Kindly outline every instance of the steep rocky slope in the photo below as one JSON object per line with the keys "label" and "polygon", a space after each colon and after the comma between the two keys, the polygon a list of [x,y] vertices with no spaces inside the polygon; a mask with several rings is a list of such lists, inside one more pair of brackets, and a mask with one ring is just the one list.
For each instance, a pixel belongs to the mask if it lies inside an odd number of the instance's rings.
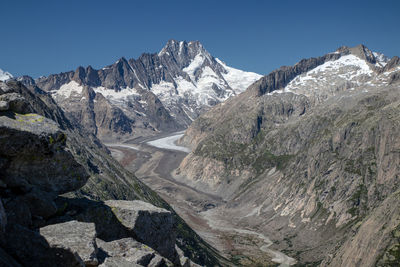
{"label": "steep rocky slope", "polygon": [[103,266],[130,266],[134,264],[156,266],[193,264],[187,257],[198,263],[211,266],[218,263],[218,254],[195,234],[175,213],[168,204],[110,157],[108,150],[93,136],[83,135],[79,129],[74,127],[49,95],[37,87],[33,93],[18,82],[11,81],[7,83],[0,82],[0,204],[0,265],[13,266],[55,266],[95,266],[99,264]]}
{"label": "steep rocky slope", "polygon": [[96,70],[90,66],[86,68],[79,67],[74,71],[51,75],[34,80],[27,76],[17,78],[27,86],[36,86],[51,93],[56,101],[73,121],[84,125],[87,130],[103,139],[145,134],[147,135],[159,131],[173,131],[187,126],[201,113],[218,103],[245,90],[252,83],[262,76],[232,68],[210,55],[198,41],[191,42],[170,40],[158,54],[143,54],[137,59],[120,59],[112,65]]}
{"label": "steep rocky slope", "polygon": [[198,188],[215,192],[224,197],[229,204],[215,210],[240,225],[264,233],[275,241],[275,246],[296,259],[301,264],[318,264],[324,266],[394,266],[399,263],[399,235],[400,219],[399,215],[400,165],[400,85],[399,81],[400,65],[397,56],[389,60],[361,45],[353,48],[344,47],[322,57],[303,60],[291,67],[283,67],[262,78],[237,97],[229,99],[198,118],[187,131],[181,142],[193,147],[193,152],[186,157],[177,171],[176,176]]}

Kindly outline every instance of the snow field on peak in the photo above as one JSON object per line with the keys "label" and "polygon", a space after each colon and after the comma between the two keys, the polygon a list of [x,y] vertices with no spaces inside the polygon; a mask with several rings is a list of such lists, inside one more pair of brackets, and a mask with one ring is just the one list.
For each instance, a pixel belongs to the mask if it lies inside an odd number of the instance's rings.
{"label": "snow field on peak", "polygon": [[113,89],[111,89],[103,87],[99,86],[101,87],[96,87],[92,89],[97,93],[101,93],[102,95],[108,99],[122,100],[127,98],[127,97],[135,95],[139,96],[140,95],[136,90],[135,88],[131,88],[127,87],[125,88],[121,88],[121,90],[117,91],[116,91]]}
{"label": "snow field on peak", "polygon": [[252,72],[248,72],[233,68],[228,66],[223,62],[220,59],[216,58],[216,60],[219,64],[223,66],[226,71],[226,73],[222,73],[222,75],[227,82],[234,91],[237,94],[243,92],[249,86],[253,83],[258,80],[262,77],[262,75]]}
{"label": "snow field on peak", "polygon": [[51,91],[52,95],[57,98],[60,97],[64,98],[68,98],[72,96],[70,95],[75,95],[80,94],[82,93],[83,87],[76,82],[75,81],[71,81],[68,83],[64,84],[57,90],[55,90]]}
{"label": "snow field on peak", "polygon": [[212,64],[211,60],[207,56],[200,52],[194,58],[187,67],[181,69],[190,76],[190,81],[180,76],[174,78],[174,83],[162,81],[157,84],[153,84],[151,88],[152,92],[157,95],[166,107],[176,104],[181,99],[187,99],[191,103],[196,103],[197,107],[194,108],[200,108],[203,106],[209,106],[218,102],[224,101],[231,96],[244,91],[248,86],[263,76],[255,73],[242,71],[229,67],[218,59],[216,59],[218,64],[219,64],[225,69],[226,73],[222,73],[222,77],[217,74],[211,67],[207,66],[202,67],[207,59],[211,65]]}
{"label": "snow field on peak", "polygon": [[[93,89],[96,93],[100,93],[106,98],[110,101],[114,103],[124,103],[128,98],[136,96],[140,96],[136,90],[137,89],[126,87],[128,88],[121,88],[120,92],[113,89],[103,87],[94,87]],[[68,83],[64,84],[57,90],[51,91],[52,96],[57,99],[58,98],[66,99],[72,97],[81,97],[83,90],[83,86],[79,85],[76,81],[71,81]],[[86,99],[83,96],[81,99],[82,100]]]}
{"label": "snow field on peak", "polygon": [[374,74],[374,73],[365,61],[353,55],[345,55],[336,60],[328,61],[321,65],[309,71],[298,76],[294,79],[284,88],[283,92],[290,92],[308,95],[333,94],[335,91],[347,89],[350,87],[358,86],[370,79]]}
{"label": "snow field on peak", "polygon": [[13,78],[13,75],[8,72],[4,71],[1,68],[0,71],[0,81],[5,81],[9,79]]}
{"label": "snow field on peak", "polygon": [[182,69],[183,71],[187,73],[193,82],[195,82],[195,74],[196,70],[200,68],[204,62],[205,59],[201,53],[198,53],[188,66]]}

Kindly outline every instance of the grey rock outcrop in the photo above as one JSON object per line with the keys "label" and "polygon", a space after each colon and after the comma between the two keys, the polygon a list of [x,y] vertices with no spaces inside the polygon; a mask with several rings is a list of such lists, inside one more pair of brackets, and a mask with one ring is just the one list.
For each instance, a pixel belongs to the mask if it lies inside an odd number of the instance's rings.
{"label": "grey rock outcrop", "polygon": [[178,254],[180,263],[182,267],[199,267],[202,265],[199,265],[193,262],[187,257],[185,256],[183,251],[177,246],[176,245],[176,250]]}
{"label": "grey rock outcrop", "polygon": [[105,261],[106,266],[110,264],[107,260],[110,258],[122,259],[127,262],[133,264],[137,264],[141,266],[173,266],[172,263],[161,256],[155,251],[151,248],[143,244],[136,241],[132,238],[123,238],[125,239],[116,240],[109,242],[105,242],[97,238],[97,242],[99,249],[103,251],[108,256]]}
{"label": "grey rock outcrop", "polygon": [[4,82],[0,82],[0,94],[3,94],[11,91],[11,88],[7,85],[8,84]]}
{"label": "grey rock outcrop", "polygon": [[53,192],[46,192],[33,188],[29,193],[25,194],[22,198],[23,202],[26,203],[29,208],[30,212],[36,216],[40,217],[44,219],[48,219],[49,218],[57,213],[57,207],[54,201],[56,194]]}
{"label": "grey rock outcrop", "polygon": [[48,242],[39,234],[37,230],[29,229],[18,224],[8,224],[5,242],[2,246],[6,252],[23,266],[77,266],[84,266],[84,265],[77,255],[73,254],[70,249],[66,249],[59,247],[50,247]]}
{"label": "grey rock outcrop", "polygon": [[0,101],[0,111],[5,111],[9,110],[9,102],[5,101]]}
{"label": "grey rock outcrop", "polygon": [[130,262],[126,260],[122,257],[110,257],[106,258],[105,262],[99,265],[99,267],[132,267],[143,266],[138,264]]}
{"label": "grey rock outcrop", "polygon": [[[58,223],[62,221],[75,220],[87,222],[93,222],[96,226],[96,231],[99,241],[106,250],[120,246],[130,250],[130,247],[126,244],[134,244],[133,250],[142,249],[145,253],[147,248],[152,248],[146,251],[158,251],[152,257],[159,254],[173,262],[177,260],[177,256],[175,247],[176,241],[176,230],[175,220],[171,212],[142,201],[136,200],[132,201],[120,200],[109,200],[104,203],[86,199],[66,198],[59,198],[57,201],[59,208],[66,207],[63,212],[64,216],[56,219],[51,223]],[[114,256],[121,256],[123,252],[114,251]]]}
{"label": "grey rock outcrop", "polygon": [[174,219],[171,213],[167,210],[155,207],[148,203],[141,201],[108,200],[104,203],[109,206],[117,218],[128,230],[133,232],[137,239],[143,243],[155,249],[163,256],[170,259],[175,259],[176,255],[175,247],[176,231]]}
{"label": "grey rock outcrop", "polygon": [[[48,243],[51,249],[58,249],[70,251],[76,258],[77,264],[88,266],[98,266],[97,253],[97,246],[95,240],[96,236],[95,225],[92,223],[87,223],[72,221],[63,223],[50,225],[40,228],[39,233]],[[65,260],[60,257],[60,261]]]}
{"label": "grey rock outcrop", "polygon": [[[33,111],[29,104],[25,99],[24,97],[17,93],[6,93],[0,95],[0,102],[4,102],[7,103],[8,108],[7,109],[3,108],[3,110],[2,111],[10,110],[14,112],[23,114],[30,113]],[[3,107],[7,105],[3,104]]]}
{"label": "grey rock outcrop", "polygon": [[42,191],[60,194],[78,189],[84,185],[88,179],[88,175],[83,167],[75,161],[74,157],[64,149],[67,136],[60,130],[55,122],[36,114],[11,114],[0,117],[0,136],[8,141],[0,143],[0,157],[7,162],[7,167],[0,170],[4,183],[11,187],[18,187],[25,191],[29,191],[34,187]]}

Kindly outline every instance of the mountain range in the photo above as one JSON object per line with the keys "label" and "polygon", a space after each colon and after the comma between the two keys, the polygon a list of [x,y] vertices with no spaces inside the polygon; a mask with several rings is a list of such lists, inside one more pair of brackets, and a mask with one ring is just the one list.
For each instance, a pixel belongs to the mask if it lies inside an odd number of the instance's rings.
{"label": "mountain range", "polygon": [[[364,46],[344,47],[320,57],[304,59],[292,66],[283,66],[264,76],[232,68],[210,55],[198,41],[189,42],[170,40],[158,54],[144,54],[137,59],[120,59],[113,64],[98,70],[88,67],[36,79],[26,76],[16,78],[1,70],[0,79],[9,81],[0,84],[0,131],[5,138],[0,138],[0,198],[0,263],[4,258],[29,263],[30,255],[26,251],[35,247],[32,241],[40,240],[38,232],[49,240],[65,222],[83,221],[97,224],[95,230],[90,230],[93,225],[79,225],[78,230],[88,228],[94,245],[114,253],[127,242],[139,242],[141,254],[148,244],[151,248],[151,260],[185,266],[184,255],[202,265],[255,265],[263,263],[266,252],[256,239],[241,240],[252,248],[252,255],[235,255],[230,264],[187,226],[167,203],[110,157],[110,153],[101,141],[123,140],[187,129],[178,143],[192,149],[170,176],[176,181],[221,200],[218,205],[207,202],[207,208],[196,212],[195,219],[200,222],[218,216],[245,233],[264,233],[271,239],[273,248],[287,255],[287,265],[313,266],[399,266],[400,255],[400,57],[389,58]],[[133,226],[121,227],[126,214],[132,214],[127,203],[105,201],[110,199],[139,200],[148,203],[139,205],[162,221],[163,242],[151,235],[139,237]],[[125,253],[104,255],[97,251],[86,262],[112,260],[130,260]],[[107,234],[103,228],[111,225],[124,232]],[[12,245],[16,240],[28,248],[21,251]],[[111,209],[104,221],[97,214]],[[179,223],[175,230],[166,215]],[[25,234],[36,237],[26,242]],[[83,260],[81,253],[74,260]],[[188,260],[188,266],[197,266]]]}
{"label": "mountain range", "polygon": [[51,75],[34,80],[26,75],[17,79],[30,87],[37,87],[51,94],[56,101],[72,119],[72,121],[77,122],[90,132],[105,140],[126,136],[148,135],[164,131],[173,131],[186,128],[200,114],[217,104],[244,91],[250,85],[262,76],[255,73],[242,71],[228,66],[220,60],[210,55],[198,40],[192,42],[169,40],[158,54],[143,54],[137,59],[129,59],[121,58],[113,64],[97,70],[89,66],[85,68],[79,67],[74,71]]}

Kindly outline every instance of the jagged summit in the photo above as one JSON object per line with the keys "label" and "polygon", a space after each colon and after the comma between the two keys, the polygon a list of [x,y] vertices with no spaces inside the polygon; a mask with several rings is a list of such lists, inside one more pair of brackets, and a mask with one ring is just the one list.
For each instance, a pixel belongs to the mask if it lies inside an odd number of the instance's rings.
{"label": "jagged summit", "polygon": [[177,51],[181,52],[185,49],[201,50],[205,51],[205,50],[202,44],[198,40],[194,41],[190,41],[188,42],[184,40],[180,41],[174,40],[175,39],[170,39],[172,40],[167,41],[166,45],[164,46],[158,54],[160,56],[165,53],[171,51]]}
{"label": "jagged summit", "polygon": [[188,59],[194,59],[198,55],[204,56],[207,60],[212,61],[212,57],[199,41],[183,41],[169,40],[167,43],[158,54],[159,57],[166,56],[171,56],[177,59],[183,68],[188,64]]}
{"label": "jagged summit", "polygon": [[378,67],[384,67],[386,64],[390,59],[381,53],[377,52],[374,52],[364,45],[362,44],[352,47],[343,46],[337,49],[336,53],[344,54],[342,55],[350,54],[354,55],[362,59],[367,61],[369,63],[377,66]]}

